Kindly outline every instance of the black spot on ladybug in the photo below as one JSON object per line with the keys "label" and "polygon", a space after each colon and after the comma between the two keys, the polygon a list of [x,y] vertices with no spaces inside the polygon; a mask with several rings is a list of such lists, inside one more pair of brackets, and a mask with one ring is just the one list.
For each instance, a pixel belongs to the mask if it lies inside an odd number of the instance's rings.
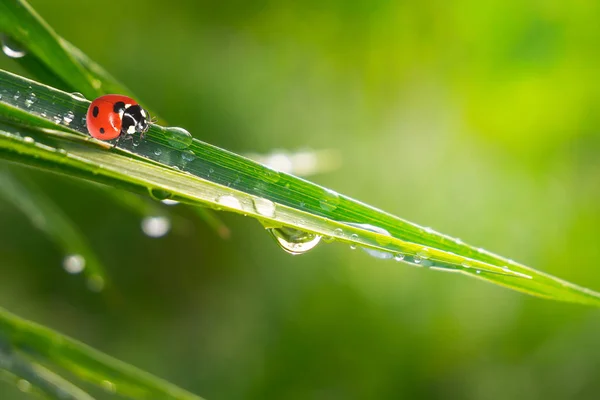
{"label": "black spot on ladybug", "polygon": [[116,102],[113,106],[113,110],[115,113],[119,113],[125,110],[125,103],[121,101],[120,102]]}
{"label": "black spot on ladybug", "polygon": [[105,132],[104,128],[100,128],[99,131],[101,134],[104,134]]}
{"label": "black spot on ladybug", "polygon": [[98,116],[99,112],[99,108],[96,106],[95,106],[92,111],[93,117],[96,118]]}

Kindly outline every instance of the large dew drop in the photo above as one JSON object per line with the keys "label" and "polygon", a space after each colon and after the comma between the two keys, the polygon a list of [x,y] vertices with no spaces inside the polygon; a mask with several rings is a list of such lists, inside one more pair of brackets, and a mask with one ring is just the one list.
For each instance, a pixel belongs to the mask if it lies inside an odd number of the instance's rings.
{"label": "large dew drop", "polygon": [[182,128],[178,127],[169,127],[165,129],[165,135],[169,143],[173,148],[181,150],[185,149],[191,145],[193,141],[191,134],[186,130]]}
{"label": "large dew drop", "polygon": [[321,239],[321,236],[315,234],[292,228],[284,227],[278,228],[269,228],[268,230],[282,249],[288,253],[294,255],[304,254],[317,246]]}
{"label": "large dew drop", "polygon": [[7,56],[11,58],[21,58],[27,55],[27,53],[22,47],[22,46],[17,43],[11,38],[5,34],[1,34],[0,37],[1,44],[3,53]]}

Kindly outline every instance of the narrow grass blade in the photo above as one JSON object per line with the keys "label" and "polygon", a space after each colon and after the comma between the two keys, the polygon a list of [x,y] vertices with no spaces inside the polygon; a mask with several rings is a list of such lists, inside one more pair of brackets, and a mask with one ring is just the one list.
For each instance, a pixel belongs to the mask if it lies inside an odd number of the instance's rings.
{"label": "narrow grass blade", "polygon": [[65,379],[46,368],[19,353],[15,352],[11,347],[5,344],[0,344],[0,371],[4,370],[6,380],[12,381],[21,391],[40,396],[38,397],[49,398],[60,400],[93,400],[93,397],[88,394],[81,389]]}
{"label": "narrow grass blade", "polygon": [[93,98],[101,94],[101,82],[93,78],[74,58],[61,43],[59,37],[54,31],[33,9],[25,0],[2,0],[0,4],[0,31],[18,43],[27,52],[32,52],[62,80],[77,88],[85,95]]}
{"label": "narrow grass blade", "polygon": [[[136,138],[122,142],[115,148],[88,138],[83,118],[89,103],[65,93],[5,72],[0,73],[0,83],[6,95],[0,101],[0,119],[21,125],[16,131],[5,130],[0,137],[0,157],[39,167],[139,191],[147,190],[152,196],[160,200],[169,199],[206,205],[256,218],[271,228],[287,227],[340,242],[372,249],[412,265],[461,273],[544,298],[589,304],[600,305],[600,294],[527,267],[427,228],[412,223],[302,179],[269,168],[243,157],[194,139],[183,129],[153,125],[142,140]],[[35,93],[36,103],[28,104],[19,96],[15,98],[14,93]],[[36,127],[37,132],[28,132],[26,138],[18,132],[26,127]]]}
{"label": "narrow grass blade", "polygon": [[30,356],[36,358],[41,358],[77,376],[83,380],[94,384],[101,388],[109,388],[113,393],[130,398],[141,399],[157,399],[200,400],[200,398],[163,380],[97,351],[88,346],[35,323],[20,318],[0,308],[0,332],[2,341],[9,345],[12,349],[25,352]]}
{"label": "narrow grass blade", "polygon": [[48,198],[43,192],[24,176],[20,175],[18,179],[9,172],[0,168],[0,195],[6,199],[27,216],[33,225],[38,229],[42,231],[62,249],[65,256],[62,264],[67,272],[74,274],[83,272],[86,276],[89,287],[97,291],[102,290],[107,282],[107,277],[103,266],[83,235],[72,221],[63,213],[61,209]]}

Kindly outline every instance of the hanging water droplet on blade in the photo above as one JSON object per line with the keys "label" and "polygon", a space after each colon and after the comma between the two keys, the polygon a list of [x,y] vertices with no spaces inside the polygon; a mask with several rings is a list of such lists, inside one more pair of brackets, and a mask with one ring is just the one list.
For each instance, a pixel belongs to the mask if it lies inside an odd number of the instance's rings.
{"label": "hanging water droplet on blade", "polygon": [[3,53],[7,56],[11,58],[21,58],[27,55],[27,53],[21,45],[5,34],[1,34],[0,39]]}
{"label": "hanging water droplet on blade", "polygon": [[160,201],[168,199],[172,197],[171,193],[163,189],[159,188],[148,188],[150,196],[156,200]]}
{"label": "hanging water droplet on blade", "polygon": [[294,255],[304,254],[317,246],[321,239],[321,236],[304,231],[286,227],[282,227],[278,228],[268,228],[269,233],[273,236],[276,241],[281,248],[288,253]]}
{"label": "hanging water droplet on blade", "polygon": [[63,267],[65,271],[71,274],[79,274],[84,270],[86,262],[84,257],[78,254],[67,255],[63,260]]}

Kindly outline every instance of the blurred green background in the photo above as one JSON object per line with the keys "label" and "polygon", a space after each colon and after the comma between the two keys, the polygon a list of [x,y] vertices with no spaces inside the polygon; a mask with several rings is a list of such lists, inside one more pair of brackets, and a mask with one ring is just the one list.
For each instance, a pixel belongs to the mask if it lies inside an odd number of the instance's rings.
{"label": "blurred green background", "polygon": [[[342,168],[310,179],[415,222],[596,290],[600,289],[598,230],[600,223],[600,35],[598,2],[481,1],[219,1],[102,0],[29,0],[39,13],[62,35],[119,78],[171,124],[186,127],[195,137],[239,153],[304,148],[337,149],[343,158]],[[156,240],[142,234],[138,217],[86,183],[37,172],[28,172],[80,227],[106,265],[122,297],[118,306],[86,288],[82,277],[68,275],[61,266],[64,253],[11,205],[0,202],[0,304],[19,315],[38,321],[210,399],[387,399],[414,398],[449,399],[597,399],[600,394],[600,315],[595,309],[540,300],[460,276],[424,270],[373,258],[338,244],[323,245],[297,258],[283,253],[255,220],[221,213],[233,233],[225,242],[184,207],[171,207],[174,228],[168,236]],[[26,398],[9,384],[0,384],[1,399]],[[23,73],[5,56],[0,67]]]}

